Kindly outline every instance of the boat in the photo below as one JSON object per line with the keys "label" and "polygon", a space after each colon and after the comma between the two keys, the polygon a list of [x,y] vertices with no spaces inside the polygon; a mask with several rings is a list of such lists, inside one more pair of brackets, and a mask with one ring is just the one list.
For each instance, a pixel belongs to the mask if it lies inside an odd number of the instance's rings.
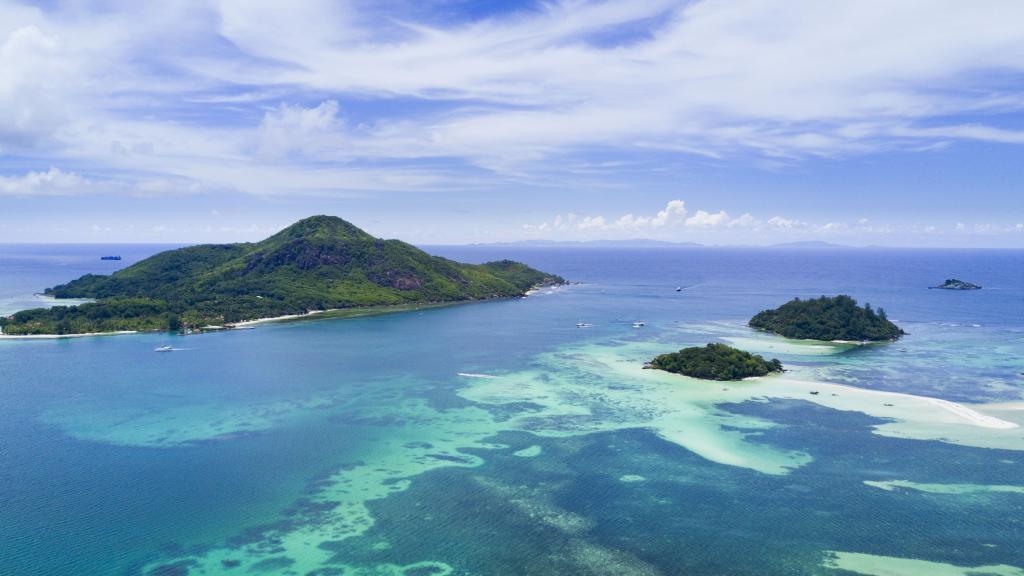
{"label": "boat", "polygon": [[119,261],[122,259],[121,256],[117,255],[112,255],[114,256],[101,256],[100,260]]}
{"label": "boat", "polygon": [[163,345],[165,346],[160,346],[154,349],[155,352],[169,352],[173,351],[173,347],[169,345]]}
{"label": "boat", "polygon": [[635,321],[637,322],[633,322],[632,326],[635,328],[645,327],[645,322],[641,321]]}
{"label": "boat", "polygon": [[682,287],[681,286],[677,286],[675,290],[676,292],[680,292],[682,291]]}
{"label": "boat", "polygon": [[582,323],[577,323],[576,326],[578,328],[588,328],[592,326],[593,325],[589,323],[585,323],[581,322]]}

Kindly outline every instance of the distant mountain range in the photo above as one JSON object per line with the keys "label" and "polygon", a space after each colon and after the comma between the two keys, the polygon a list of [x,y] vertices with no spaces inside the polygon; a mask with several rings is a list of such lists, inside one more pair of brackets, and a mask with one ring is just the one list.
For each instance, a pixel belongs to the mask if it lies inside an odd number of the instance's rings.
{"label": "distant mountain range", "polygon": [[782,243],[771,245],[771,247],[780,248],[805,248],[809,249],[824,248],[853,248],[853,246],[838,244],[822,241],[797,241],[793,242]]}
{"label": "distant mountain range", "polygon": [[[579,241],[562,241],[536,239],[519,241],[471,244],[468,246],[479,247],[576,247],[639,248],[674,247],[716,247],[694,242],[676,242],[651,239],[597,240]],[[771,248],[797,248],[806,249],[829,248],[854,248],[851,246],[815,240],[810,241],[799,241],[782,243],[764,246],[741,245],[729,246],[717,246],[722,247]]]}
{"label": "distant mountain range", "polygon": [[523,247],[631,247],[635,248],[652,247],[702,247],[702,244],[691,242],[676,242],[647,239],[603,240],[575,241],[537,240],[527,240],[507,242],[469,244],[469,246],[496,246]]}

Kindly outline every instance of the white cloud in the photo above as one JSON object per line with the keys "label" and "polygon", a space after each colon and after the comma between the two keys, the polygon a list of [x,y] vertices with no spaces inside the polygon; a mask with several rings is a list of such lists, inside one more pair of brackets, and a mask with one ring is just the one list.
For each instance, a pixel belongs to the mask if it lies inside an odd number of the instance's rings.
{"label": "white cloud", "polygon": [[[692,241],[728,244],[762,244],[798,240],[817,240],[828,234],[829,239],[855,244],[873,243],[911,245],[921,241],[925,244],[944,237],[954,237],[960,242],[967,236],[992,238],[1024,231],[1024,223],[1003,224],[986,222],[968,224],[961,222],[946,227],[934,224],[896,224],[878,223],[870,225],[867,218],[859,218],[855,227],[843,221],[810,222],[776,215],[767,219],[759,219],[748,211],[733,219],[723,209],[716,212],[698,210],[688,217],[682,200],[673,200],[653,216],[637,216],[630,213],[613,220],[601,215],[582,216],[575,213],[555,216],[550,222],[523,225],[519,228],[531,238],[537,237],[572,240],[648,238],[675,241]],[[676,214],[672,219],[663,214]]]}
{"label": "white cloud", "polygon": [[601,216],[587,216],[579,220],[576,226],[580,230],[601,229],[606,229],[606,224],[604,218]]}
{"label": "white cloud", "polygon": [[676,222],[683,218],[687,214],[684,201],[676,199],[669,201],[664,209],[658,212],[650,224],[656,226],[662,226]]}
{"label": "white cloud", "polygon": [[[884,140],[962,138],[1017,142],[1021,135],[981,125],[918,129],[908,122],[922,117],[983,109],[1020,108],[1021,100],[1001,94],[995,83],[988,91],[976,76],[972,92],[957,91],[962,75],[973,70],[1024,70],[1024,8],[1013,2],[1001,2],[998,10],[981,11],[951,0],[937,5],[914,2],[850,2],[825,7],[815,2],[776,3],[752,0],[732,3],[608,2],[552,4],[535,13],[444,28],[410,24],[397,42],[367,40],[349,14],[337,16],[341,32],[307,34],[286,25],[284,34],[273,34],[276,23],[258,17],[262,7],[253,8],[254,37],[277,36],[269,45],[236,39],[241,47],[297,66],[269,71],[271,77],[321,90],[461,99],[528,105],[526,110],[468,108],[448,117],[402,123],[416,154],[460,154],[487,164],[513,153],[525,159],[596,141],[620,146],[636,138],[661,147],[715,150],[744,147],[770,154],[830,154],[871,149]],[[628,45],[607,47],[588,42],[589,36],[657,15],[666,22],[646,38]]]}
{"label": "white cloud", "polygon": [[767,225],[771,227],[780,228],[792,228],[800,226],[802,223],[796,220],[788,219],[784,218],[780,216],[774,216],[767,221]]}
{"label": "white cloud", "polygon": [[765,222],[760,221],[748,212],[736,218],[730,218],[726,211],[711,212],[704,210],[698,210],[690,217],[683,200],[675,199],[666,203],[665,207],[652,216],[637,216],[630,212],[610,221],[601,215],[589,216],[581,216],[571,212],[565,216],[556,215],[552,221],[534,225],[522,225],[523,230],[543,232],[578,232],[591,233],[596,231],[647,236],[667,237],[678,232],[689,230],[735,229],[758,230],[765,228],[789,228],[803,224],[795,220],[788,220],[778,217],[773,218]]}
{"label": "white cloud", "polygon": [[306,108],[299,105],[282,104],[277,108],[265,114],[257,130],[257,151],[261,157],[278,158],[293,153],[315,154],[339,150],[342,145],[343,122],[338,117],[339,107],[337,101],[330,100],[322,103],[314,108]]}
{"label": "white cloud", "polygon": [[[170,179],[198,179],[209,188],[269,193],[265,180],[295,183],[281,188],[286,194],[465,186],[466,171],[388,166],[403,173],[396,181],[365,163],[438,159],[464,162],[489,171],[482,185],[533,178],[557,181],[568,174],[529,169],[558,155],[584,154],[590,148],[650,150],[724,158],[752,152],[774,162],[819,155],[832,157],[895,148],[921,151],[961,139],[1024,145],[1024,132],[995,124],[998,114],[1024,110],[1024,97],[1006,87],[1024,71],[1024,3],[994,0],[983,10],[959,0],[855,1],[824,4],[812,0],[711,2],[643,0],[553,2],[498,17],[440,24],[402,3],[304,1],[281,6],[267,1],[102,4],[100,10],[86,1],[37,8],[0,0],[0,152],[13,153],[45,147],[54,164],[71,157],[92,163],[89,171],[133,171]],[[346,127],[338,116],[339,100],[380,102],[365,124]],[[305,161],[338,161],[329,176],[307,181]],[[319,105],[282,104],[259,117],[255,107],[268,100],[308,102],[318,96]],[[644,227],[652,223],[625,219],[620,225]]]}
{"label": "white cloud", "polygon": [[[650,216],[636,215],[632,213],[609,219],[602,215],[581,215],[569,212],[566,216],[557,215],[549,222],[521,225],[523,231],[546,233],[558,237],[573,237],[578,234],[587,237],[607,236],[616,238],[631,237],[646,237],[666,239],[678,239],[695,235],[711,234],[723,238],[755,239],[768,236],[809,237],[819,234],[845,235],[868,232],[873,235],[886,235],[894,233],[939,232],[934,225],[926,227],[914,225],[893,226],[889,225],[868,226],[866,217],[859,219],[856,228],[842,221],[831,221],[820,224],[809,223],[798,219],[776,216],[763,220],[748,212],[732,219],[724,209],[714,212],[700,209],[690,215],[686,209],[684,201],[676,199],[667,203],[665,208]],[[1008,226],[1001,227],[991,224],[977,224],[972,229],[978,233],[1006,232],[1013,229]],[[963,231],[967,228],[961,225],[957,230]]]}
{"label": "white cloud", "polygon": [[1024,130],[1010,130],[981,125],[970,124],[968,125],[951,125],[928,128],[921,128],[899,127],[891,130],[892,135],[928,139],[956,139],[985,141],[1008,144],[1024,144]]}
{"label": "white cloud", "polygon": [[724,211],[720,211],[716,213],[710,213],[703,210],[698,210],[694,215],[685,221],[686,226],[706,228],[716,227],[720,225],[728,222],[728,214]]}
{"label": "white cloud", "polygon": [[22,176],[0,176],[0,195],[18,196],[69,195],[83,192],[92,184],[78,174],[65,172],[53,167],[45,172],[30,171]]}
{"label": "white cloud", "polygon": [[630,229],[658,228],[683,223],[687,212],[684,201],[676,199],[668,202],[665,207],[652,217],[636,216],[630,213],[622,216],[615,221],[616,228]]}
{"label": "white cloud", "polygon": [[204,191],[203,185],[198,181],[176,178],[129,177],[98,179],[84,176],[78,173],[65,171],[51,166],[47,171],[30,171],[22,175],[6,176],[0,175],[0,196],[62,196],[102,194],[141,196],[153,196],[191,194]]}
{"label": "white cloud", "polygon": [[748,212],[735,219],[729,221],[728,225],[731,227],[741,227],[745,228],[750,227],[756,224],[757,222],[753,215]]}
{"label": "white cloud", "polygon": [[0,34],[0,151],[20,147],[33,147],[42,139],[50,136],[65,117],[62,110],[65,91],[60,79],[69,76],[68,63],[61,57],[62,47],[58,38],[44,33],[36,25],[28,25],[9,32],[4,39]]}

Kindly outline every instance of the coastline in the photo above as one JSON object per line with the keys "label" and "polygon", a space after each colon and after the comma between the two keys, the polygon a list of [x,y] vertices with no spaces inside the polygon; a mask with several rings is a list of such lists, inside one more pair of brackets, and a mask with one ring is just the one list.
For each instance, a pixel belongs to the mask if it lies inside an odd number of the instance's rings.
{"label": "coastline", "polygon": [[[781,376],[774,382],[797,389],[815,389],[848,393],[864,398],[870,397],[890,399],[894,402],[899,401],[908,401],[919,406],[923,405],[936,408],[940,411],[932,414],[945,414],[954,423],[993,430],[1011,430],[1020,428],[1020,424],[985,413],[990,411],[995,412],[1001,407],[1005,412],[1020,408],[1024,403],[982,404],[968,404],[932,397],[885,390],[878,390],[836,383]],[[832,396],[822,394],[806,399],[817,404],[842,410],[856,410],[874,416],[884,418],[900,417],[906,406],[894,406],[885,403],[882,408],[872,407],[868,410],[856,403],[848,403],[844,400],[834,400]],[[917,416],[925,417],[930,413],[922,410]],[[758,377],[765,379],[769,377]]]}
{"label": "coastline", "polygon": [[304,314],[295,314],[272,317],[261,318],[230,323],[226,323],[222,326],[226,329],[230,329],[248,326],[252,326],[265,323],[281,321],[293,319],[305,318],[328,312],[334,311],[339,309],[330,309],[319,311],[311,311]]}
{"label": "coastline", "polygon": [[[198,329],[195,333],[231,331],[237,329],[245,329],[268,323],[309,320],[341,319],[389,314],[477,303],[524,298],[526,295],[517,297],[493,298],[445,302],[434,302],[340,308],[312,311],[302,314],[294,314],[260,318],[229,323],[215,329]],[[166,332],[161,330],[145,331],[129,331],[121,331],[63,334],[6,335],[0,331],[0,340],[43,340],[100,336],[109,336]]]}
{"label": "coastline", "polygon": [[312,311],[302,314],[295,314],[226,323],[223,327],[227,330],[244,328],[269,323],[309,320],[341,319],[371,316],[422,310],[503,300],[514,299],[515,297],[507,298],[493,298],[445,302],[435,302],[412,304],[403,304],[340,308]]}
{"label": "coastline", "polygon": [[[216,329],[198,329],[192,334],[200,334],[206,332],[222,332],[253,327],[263,324],[296,320],[339,319],[395,313],[460,304],[466,304],[471,302],[455,302],[439,304],[404,305],[343,308],[313,311],[302,314],[295,314],[261,318],[230,323],[226,323]],[[121,331],[63,334],[49,334],[7,335],[0,332],[0,340],[41,340],[123,335],[147,333],[158,333],[167,331],[155,330],[151,331]],[[173,335],[185,335],[179,333]]]}
{"label": "coastline", "polygon": [[76,338],[100,336],[111,336],[133,334],[141,333],[138,331],[113,331],[111,332],[77,333],[78,334],[39,334],[17,335],[11,335],[0,333],[0,340],[44,340],[55,339]]}
{"label": "coastline", "polygon": [[[745,327],[756,331],[783,339],[788,341],[812,343],[813,344],[838,344],[845,345],[864,346],[886,344],[897,342],[899,337],[889,339],[877,340],[842,340],[838,339],[830,340],[821,340],[810,338],[795,338],[784,335],[769,329],[751,326],[745,323]],[[904,333],[899,336],[901,337],[908,334]]]}
{"label": "coastline", "polygon": [[[201,333],[209,331],[229,331],[235,329],[244,329],[267,323],[322,319],[340,319],[378,315],[493,301],[526,298],[545,288],[560,287],[570,282],[551,284],[538,284],[516,296],[462,300],[443,302],[430,302],[339,308],[312,311],[301,314],[292,314],[226,323],[214,330],[197,329],[195,333]],[[0,328],[0,340],[45,339],[54,339],[135,334],[143,333],[139,331],[122,331],[62,334],[5,335]],[[62,299],[48,297],[56,302]],[[153,330],[148,332],[157,333],[163,331]]]}
{"label": "coastline", "polygon": [[74,306],[87,303],[92,303],[96,302],[96,299],[90,298],[57,298],[57,297],[42,293],[35,293],[31,296],[37,300],[44,302],[52,303],[55,305],[59,305]]}

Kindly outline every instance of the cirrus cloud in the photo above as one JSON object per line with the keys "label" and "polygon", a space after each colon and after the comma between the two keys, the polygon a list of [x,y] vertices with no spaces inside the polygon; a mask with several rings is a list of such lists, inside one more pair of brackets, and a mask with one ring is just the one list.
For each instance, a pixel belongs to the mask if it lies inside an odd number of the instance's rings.
{"label": "cirrus cloud", "polygon": [[[192,0],[168,3],[44,2],[0,0],[0,166],[4,195],[107,194],[111,192],[173,195],[203,192],[295,197],[316,211],[326,197],[341,202],[376,197],[381,206],[402,193],[427,192],[461,203],[468,196],[489,194],[503,207],[488,221],[463,225],[463,230],[514,227],[523,220],[543,218],[529,204],[556,194],[566,197],[563,206],[589,206],[571,225],[595,233],[884,234],[903,227],[880,203],[890,193],[917,211],[931,209],[912,189],[903,190],[909,169],[970,156],[983,144],[994,156],[1011,156],[1024,143],[1024,4],[1014,0],[986,0],[983,7],[958,0],[552,0],[551,2],[479,3],[465,10],[465,2],[438,11],[436,2],[297,0],[284,7],[268,0]],[[830,188],[848,183],[832,167],[851,173],[859,161],[887,160],[896,152],[917,155],[918,167],[893,169],[894,177],[878,183],[871,226],[842,221],[848,211]],[[983,196],[976,204],[991,214],[955,215],[956,207],[944,207],[943,219],[981,218],[1006,231],[1006,217],[1020,212],[1008,182],[1017,174],[1014,167],[992,164],[989,181],[964,167],[942,194]],[[733,207],[768,191],[734,175],[748,170],[784,178],[800,171],[802,191],[823,202],[802,202],[800,213],[750,214]],[[686,206],[681,200],[655,212],[600,214],[628,193],[652,204],[671,192],[722,177],[717,190],[740,197],[716,206]],[[83,180],[64,185],[39,167],[54,166]],[[569,217],[536,225],[567,231]],[[995,234],[966,222],[962,233]],[[953,225],[928,222],[938,235]]]}
{"label": "cirrus cloud", "polygon": [[[1024,131],[998,124],[997,114],[1024,111],[1024,98],[1009,82],[1024,71],[1024,5],[1010,0],[991,0],[984,10],[956,0],[889,2],[877,0],[823,4],[809,0],[789,2],[569,1],[522,6],[497,14],[441,20],[428,10],[404,3],[299,1],[284,10],[271,2],[227,0],[164,4],[158,7],[52,4],[44,8],[0,0],[7,22],[0,30],[0,150],[23,153],[48,138],[52,163],[62,154],[93,163],[92,170],[140,170],[177,178],[202,178],[208,164],[230,157],[237,167],[231,189],[267,193],[243,168],[275,160],[276,181],[299,175],[310,162],[341,161],[358,171],[378,162],[416,163],[428,158],[449,163],[432,178],[458,187],[467,171],[482,170],[496,183],[521,181],[553,157],[584,154],[591,148],[697,154],[715,159],[750,154],[771,158],[837,157],[893,149],[922,150],[960,140],[1024,144]],[[346,135],[337,112],[346,101],[378,103]],[[125,142],[150,143],[124,156]],[[570,177],[547,169],[545,179]]]}

